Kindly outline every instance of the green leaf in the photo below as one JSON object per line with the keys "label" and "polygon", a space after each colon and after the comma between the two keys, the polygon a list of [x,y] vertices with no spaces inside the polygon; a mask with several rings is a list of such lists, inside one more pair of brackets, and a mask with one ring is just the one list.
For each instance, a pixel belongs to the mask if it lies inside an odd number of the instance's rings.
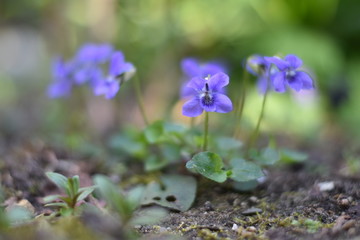
{"label": "green leaf", "polygon": [[132,221],[131,220],[132,225],[152,225],[157,223],[161,221],[168,213],[165,209],[157,207],[152,207],[150,208],[142,209],[138,211],[137,211],[136,215]]}
{"label": "green leaf", "polygon": [[65,192],[69,191],[68,190],[68,181],[66,177],[60,174],[53,172],[46,172],[46,176],[62,190]]}
{"label": "green leaf", "polygon": [[227,172],[223,169],[224,165],[222,160],[220,156],[214,153],[210,152],[203,152],[196,154],[191,160],[187,162],[186,167],[190,170],[194,171],[204,176],[205,177],[217,182],[222,182],[226,181],[227,177]]}
{"label": "green leaf", "polygon": [[142,158],[145,156],[146,152],[146,148],[144,142],[142,142],[137,139],[130,138],[129,136],[117,135],[111,139],[109,144],[111,148],[120,152],[124,153],[124,152],[131,156]]}
{"label": "green leaf", "polygon": [[70,197],[62,197],[58,198],[60,199],[64,202],[70,207],[72,207],[73,203],[73,199]]}
{"label": "green leaf", "polygon": [[79,185],[79,176],[76,175],[71,178],[68,178],[68,187],[69,191],[68,195],[72,198],[74,198],[76,195],[78,191]]}
{"label": "green leaf", "polygon": [[217,145],[219,148],[220,149],[226,151],[237,149],[241,147],[242,146],[242,142],[236,139],[228,137],[218,137],[216,141]]}
{"label": "green leaf", "polygon": [[84,187],[79,189],[80,194],[77,199],[77,203],[78,202],[83,200],[94,191],[96,187],[94,186],[90,186],[88,187]]}
{"label": "green leaf", "polygon": [[128,191],[126,196],[128,201],[132,206],[132,209],[136,209],[141,203],[142,198],[145,188],[145,186],[141,185],[136,185],[136,186]]}
{"label": "green leaf", "polygon": [[172,209],[180,211],[184,211],[188,210],[191,206],[195,198],[196,194],[197,183],[195,179],[190,176],[176,175],[163,175],[160,180],[162,182],[153,182],[147,185],[146,189],[144,191],[143,196],[141,202],[142,205],[148,205],[155,204]]}
{"label": "green leaf", "polygon": [[177,144],[165,143],[160,147],[160,148],[162,152],[163,156],[166,160],[167,163],[174,163],[179,161],[180,158],[181,160],[181,149]]}
{"label": "green leaf", "polygon": [[259,184],[257,180],[249,180],[251,181],[241,182],[233,182],[233,184],[232,185],[235,190],[246,192],[246,191],[250,191],[256,188],[258,185]]}
{"label": "green leaf", "polygon": [[100,193],[102,197],[106,200],[107,204],[117,211],[117,213],[121,216],[122,220],[126,222],[127,221],[131,218],[133,210],[132,208],[133,204],[129,203],[125,197],[120,193],[120,189],[113,184],[108,177],[101,175],[95,175],[93,179],[93,180],[97,187],[97,189]]}
{"label": "green leaf", "polygon": [[179,124],[170,123],[166,122],[165,124],[164,122],[164,131],[167,133],[179,135],[183,135],[187,130],[188,129],[184,126]]}
{"label": "green leaf", "polygon": [[176,143],[183,142],[185,141],[184,137],[188,130],[185,126],[182,125],[165,122],[163,126],[164,126],[164,137],[167,142],[172,142]]}
{"label": "green leaf", "polygon": [[168,162],[163,158],[161,158],[155,155],[150,155],[149,157],[145,159],[145,171],[151,171],[158,170],[162,168],[167,165]]}
{"label": "green leaf", "polygon": [[69,206],[64,202],[58,202],[54,203],[49,203],[45,204],[45,207],[55,207],[66,208]]}
{"label": "green leaf", "polygon": [[281,157],[281,161],[284,163],[291,164],[295,163],[299,163],[303,162],[308,158],[308,154],[292,150],[288,149],[281,149],[280,151]]}
{"label": "green leaf", "polygon": [[249,162],[243,159],[239,158],[234,158],[236,159],[232,159],[230,163],[233,167],[230,171],[230,178],[236,181],[240,182],[244,182],[254,180],[264,176],[262,169],[256,164],[252,162]]}
{"label": "green leaf", "polygon": [[51,196],[47,196],[43,198],[44,203],[49,203],[54,201],[60,199],[61,195],[49,195]]}
{"label": "green leaf", "polygon": [[145,129],[144,132],[145,137],[148,142],[152,144],[159,142],[163,136],[164,132],[164,125],[163,121],[156,121]]}
{"label": "green leaf", "polygon": [[73,181],[73,190],[75,194],[78,192],[80,183],[79,177],[80,176],[76,175],[72,177]]}
{"label": "green leaf", "polygon": [[255,160],[261,165],[269,166],[274,164],[280,160],[280,156],[278,151],[275,149],[271,147],[267,147],[261,151],[259,155],[255,157]]}

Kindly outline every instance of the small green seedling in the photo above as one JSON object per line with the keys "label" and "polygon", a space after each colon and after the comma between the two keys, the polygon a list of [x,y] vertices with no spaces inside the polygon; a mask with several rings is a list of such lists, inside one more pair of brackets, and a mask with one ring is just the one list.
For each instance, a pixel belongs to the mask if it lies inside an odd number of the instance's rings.
{"label": "small green seedling", "polygon": [[166,215],[167,211],[161,208],[157,208],[137,209],[140,207],[142,195],[143,195],[144,189],[142,186],[135,187],[126,193],[119,187],[112,183],[108,177],[101,175],[95,175],[93,179],[94,183],[97,185],[97,191],[99,191],[100,195],[107,203],[109,209],[116,215],[118,215],[123,225],[150,224],[155,223],[162,219]]}
{"label": "small green seedling", "polygon": [[82,200],[83,200],[93,192],[96,186],[91,186],[87,187],[79,188],[79,176],[75,176],[68,178],[60,174],[52,172],[47,172],[46,174],[49,179],[59,188],[66,194],[65,196],[61,195],[51,195],[44,198],[45,206],[57,207],[61,209],[60,210],[61,215],[66,215],[75,214],[78,206],[80,205]]}

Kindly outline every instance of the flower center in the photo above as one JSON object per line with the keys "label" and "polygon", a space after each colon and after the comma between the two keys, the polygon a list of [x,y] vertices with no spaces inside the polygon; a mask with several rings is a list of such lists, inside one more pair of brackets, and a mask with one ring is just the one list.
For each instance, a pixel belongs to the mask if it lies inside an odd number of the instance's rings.
{"label": "flower center", "polygon": [[209,106],[213,104],[214,101],[213,96],[210,90],[209,89],[208,83],[205,83],[205,90],[203,90],[200,96],[201,102],[205,105]]}
{"label": "flower center", "polygon": [[287,71],[286,72],[286,77],[294,77],[296,75],[296,71],[292,69],[291,69]]}

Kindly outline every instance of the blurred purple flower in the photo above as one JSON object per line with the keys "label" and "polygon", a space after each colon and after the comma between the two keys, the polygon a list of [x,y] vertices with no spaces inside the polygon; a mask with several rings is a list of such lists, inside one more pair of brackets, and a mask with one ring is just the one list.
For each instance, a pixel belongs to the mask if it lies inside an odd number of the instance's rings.
{"label": "blurred purple flower", "polygon": [[87,43],[82,46],[77,52],[75,57],[73,61],[77,68],[74,74],[74,81],[77,85],[81,85],[87,82],[91,83],[91,84],[95,81],[98,74],[99,69],[98,69],[100,65],[106,63],[110,58],[113,51],[113,47],[108,44],[103,44]]}
{"label": "blurred purple flower", "polygon": [[93,63],[97,64],[100,63],[104,63],[109,60],[113,51],[113,47],[111,45],[107,44],[103,44],[87,43],[82,46],[78,51],[75,58],[77,62],[78,61],[84,63]]}
{"label": "blurred purple flower", "polygon": [[181,88],[181,96],[183,97],[187,97],[191,96],[195,93],[194,89],[187,87],[187,85],[191,79],[195,77],[199,77],[203,79],[209,76],[213,76],[217,73],[222,72],[226,73],[227,72],[225,68],[220,64],[216,62],[201,63],[197,60],[193,58],[186,58],[182,60],[181,65],[182,70],[185,75],[186,79]]}
{"label": "blurred purple flower", "polygon": [[273,70],[269,69],[271,65],[270,63],[265,60],[264,56],[258,55],[252,55],[247,59],[246,64],[246,70],[253,75],[257,77],[257,86],[260,93],[263,94],[267,91],[270,86],[268,86],[268,80],[269,70],[273,72]]}
{"label": "blurred purple flower", "polygon": [[53,84],[52,82],[48,88],[47,93],[47,95],[51,98],[57,98],[66,97],[70,95],[72,88],[72,83],[70,77],[71,72],[72,74],[73,67],[71,62],[65,62],[60,58],[58,58],[53,61],[52,66]]}
{"label": "blurred purple flower", "polygon": [[93,89],[95,95],[104,95],[108,99],[114,98],[120,88],[121,84],[129,79],[136,70],[132,63],[126,62],[123,53],[119,51],[113,53],[109,65],[109,74],[105,77],[101,76],[97,77],[98,81],[94,85]]}
{"label": "blurred purple flower", "polygon": [[299,91],[304,89],[309,90],[314,88],[313,80],[308,74],[302,71],[296,70],[301,67],[303,63],[301,59],[295,55],[289,54],[283,59],[276,57],[264,57],[266,61],[270,63],[275,65],[280,71],[275,73],[270,76],[274,90],[278,92],[286,92],[286,85],[291,86],[289,87],[295,90],[295,91]]}
{"label": "blurred purple flower", "polygon": [[183,115],[190,117],[195,117],[200,115],[204,110],[208,112],[213,112],[226,113],[232,111],[233,108],[231,100],[224,94],[223,95],[222,90],[229,82],[229,77],[224,73],[216,73],[216,74],[207,78],[195,77],[191,79],[187,86],[188,87],[194,90],[193,98],[185,103],[182,110]]}

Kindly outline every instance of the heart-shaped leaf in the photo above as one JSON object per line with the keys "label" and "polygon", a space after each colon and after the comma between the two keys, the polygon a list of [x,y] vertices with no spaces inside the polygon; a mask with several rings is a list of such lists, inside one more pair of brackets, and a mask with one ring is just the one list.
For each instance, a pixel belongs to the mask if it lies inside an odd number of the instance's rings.
{"label": "heart-shaped leaf", "polygon": [[148,205],[155,204],[172,209],[180,211],[184,211],[188,210],[191,206],[195,198],[197,185],[196,181],[193,177],[189,176],[177,175],[163,175],[160,180],[162,182],[153,182],[148,185],[143,193],[143,197],[141,203],[143,205]]}
{"label": "heart-shaped leaf", "polygon": [[300,163],[305,161],[308,157],[309,156],[305,153],[300,152],[288,149],[281,149],[280,152],[281,156],[281,160],[282,162],[290,164],[295,163]]}
{"label": "heart-shaped leaf", "polygon": [[222,160],[220,156],[214,153],[210,152],[203,152],[196,154],[191,160],[187,162],[186,166],[189,170],[194,171],[212,180],[220,183],[226,181],[227,177],[227,172],[223,169],[224,165]]}
{"label": "heart-shaped leaf", "polygon": [[243,144],[238,140],[233,138],[227,137],[219,137],[216,142],[218,147],[222,150],[227,151],[240,148]]}
{"label": "heart-shaped leaf", "polygon": [[145,137],[148,142],[152,144],[155,143],[159,142],[162,138],[164,133],[164,125],[163,121],[156,121],[145,129],[144,132]]}
{"label": "heart-shaped leaf", "polygon": [[267,166],[272,165],[279,161],[280,160],[280,156],[278,151],[274,148],[270,147],[267,147],[261,151],[259,155],[255,157],[255,159],[259,164]]}
{"label": "heart-shaped leaf", "polygon": [[244,182],[254,180],[264,176],[264,174],[261,168],[256,164],[252,162],[250,162],[240,158],[233,158],[230,163],[233,167],[230,171],[229,169],[230,174],[230,178],[236,181],[240,182]]}

